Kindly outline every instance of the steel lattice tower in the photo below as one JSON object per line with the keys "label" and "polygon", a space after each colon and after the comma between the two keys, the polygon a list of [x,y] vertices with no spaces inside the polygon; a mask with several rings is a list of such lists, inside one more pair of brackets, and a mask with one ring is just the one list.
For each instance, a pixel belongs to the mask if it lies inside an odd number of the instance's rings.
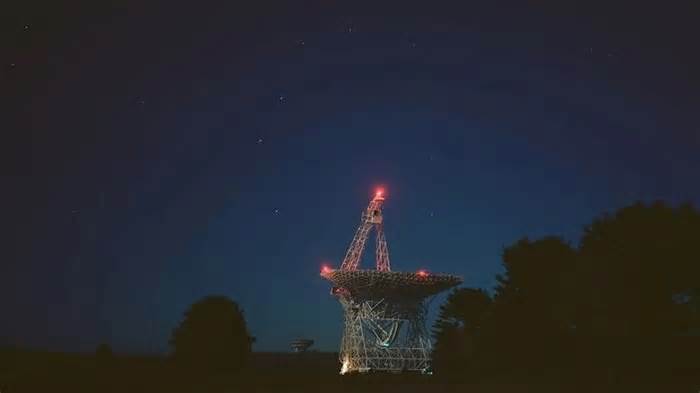
{"label": "steel lattice tower", "polygon": [[376,194],[365,211],[363,212],[360,226],[358,228],[341,266],[341,270],[357,270],[369,235],[370,230],[374,227],[376,231],[376,271],[390,271],[390,265],[387,245],[383,230],[382,206],[384,201],[383,191],[379,190]]}
{"label": "steel lattice tower", "polygon": [[[427,299],[436,294],[460,283],[461,279],[453,275],[433,274],[422,271],[415,273],[391,272],[387,245],[383,230],[382,206],[385,200],[383,193],[380,189],[362,214],[361,221],[339,270],[324,266],[320,275],[334,284],[331,293],[338,298],[344,310],[345,326],[340,350],[341,374],[350,372],[387,371],[415,371],[428,372],[430,368],[431,341],[425,322],[427,310]],[[376,270],[357,270],[372,227],[376,233]]]}

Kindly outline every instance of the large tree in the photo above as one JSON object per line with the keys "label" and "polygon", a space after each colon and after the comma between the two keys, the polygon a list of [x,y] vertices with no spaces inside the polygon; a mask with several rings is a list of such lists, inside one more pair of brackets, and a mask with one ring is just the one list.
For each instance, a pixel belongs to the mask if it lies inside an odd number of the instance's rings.
{"label": "large tree", "polygon": [[439,317],[435,325],[436,347],[434,357],[436,372],[457,375],[466,375],[464,371],[506,373],[521,372],[530,374],[545,367],[559,366],[565,363],[562,354],[563,346],[567,344],[571,318],[567,308],[567,284],[576,256],[575,252],[563,239],[549,237],[534,241],[523,239],[504,249],[502,257],[504,273],[498,276],[493,300],[482,290],[465,288],[454,291],[441,308]]}
{"label": "large tree", "polygon": [[173,358],[177,364],[193,371],[211,371],[234,370],[243,366],[249,357],[252,339],[248,332],[243,313],[237,303],[223,296],[208,296],[195,303],[186,311],[184,319],[178,327],[174,329],[170,341],[173,351]]}
{"label": "large tree", "polygon": [[649,205],[639,203],[619,210],[611,215],[605,215],[597,219],[586,229],[580,244],[580,257],[576,272],[576,322],[581,342],[590,350],[588,358],[592,362],[606,361],[609,368],[624,369],[636,374],[640,368],[658,367],[683,357],[683,345],[674,347],[674,342],[693,333],[693,328],[697,328],[697,311],[693,307],[700,293],[700,214],[689,205],[673,208],[659,202]]}
{"label": "large tree", "polygon": [[489,333],[491,353],[499,355],[490,360],[493,365],[530,374],[546,368],[559,367],[565,365],[568,359],[562,348],[569,344],[568,340],[570,327],[570,311],[568,307],[568,284],[576,256],[575,250],[560,237],[547,237],[534,241],[524,238],[504,250],[502,256],[504,273],[498,276],[492,315],[489,325]]}

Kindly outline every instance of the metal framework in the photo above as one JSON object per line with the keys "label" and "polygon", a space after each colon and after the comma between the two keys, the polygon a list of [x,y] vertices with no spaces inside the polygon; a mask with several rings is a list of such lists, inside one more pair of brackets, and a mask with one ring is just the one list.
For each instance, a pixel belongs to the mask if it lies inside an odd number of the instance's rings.
{"label": "metal framework", "polygon": [[[340,350],[341,374],[352,372],[385,371],[397,372],[404,371],[430,372],[431,341],[425,322],[427,310],[427,299],[436,294],[460,283],[462,278],[450,275],[428,273],[424,271],[413,273],[391,272],[387,245],[383,230],[382,206],[385,199],[380,189],[363,213],[361,223],[348,249],[340,269],[322,268],[321,276],[334,284],[331,293],[339,299],[345,314],[345,326]],[[358,270],[367,239],[372,228],[376,229],[376,270]]]}
{"label": "metal framework", "polygon": [[377,271],[390,271],[390,265],[387,245],[383,230],[383,225],[382,206],[385,200],[383,195],[383,191],[379,190],[371,201],[369,205],[362,215],[361,223],[357,230],[352,242],[346,253],[345,257],[341,266],[341,270],[357,270],[369,235],[370,230],[374,227],[376,231],[376,267]]}

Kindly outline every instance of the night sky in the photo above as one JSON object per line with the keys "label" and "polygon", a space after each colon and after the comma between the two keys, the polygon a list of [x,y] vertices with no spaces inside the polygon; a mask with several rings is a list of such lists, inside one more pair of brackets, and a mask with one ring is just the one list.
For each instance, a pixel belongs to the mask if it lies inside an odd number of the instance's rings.
{"label": "night sky", "polygon": [[[287,350],[290,339],[303,336],[315,339],[320,350],[337,350],[341,333],[341,309],[318,274],[322,262],[339,266],[374,188],[386,187],[385,228],[393,270],[423,269],[460,274],[468,286],[492,288],[503,248],[523,236],[562,235],[574,245],[583,227],[597,215],[639,200],[700,201],[700,88],[697,20],[689,2],[646,8],[634,3],[578,3],[493,1],[454,7],[435,2],[364,4],[357,2],[258,2],[254,9],[239,2],[125,2],[112,7],[90,3],[30,2],[3,10],[0,85],[4,155],[3,226],[7,243],[0,267],[0,345],[61,350],[93,350],[100,341],[109,341],[117,352],[165,352],[168,336],[189,304],[208,294],[224,294],[241,303],[258,350]],[[371,252],[363,266],[372,267]]]}

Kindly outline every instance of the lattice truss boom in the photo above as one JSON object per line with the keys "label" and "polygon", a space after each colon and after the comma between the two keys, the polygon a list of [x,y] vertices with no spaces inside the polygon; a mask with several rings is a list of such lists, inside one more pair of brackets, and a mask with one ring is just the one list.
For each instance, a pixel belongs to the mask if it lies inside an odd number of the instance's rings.
{"label": "lattice truss boom", "polygon": [[380,191],[372,200],[367,208],[363,213],[361,219],[361,223],[357,230],[352,242],[346,253],[345,257],[341,266],[341,270],[357,270],[371,229],[375,227],[376,235],[376,269],[379,271],[390,271],[390,265],[387,245],[383,230],[382,206],[385,199]]}

